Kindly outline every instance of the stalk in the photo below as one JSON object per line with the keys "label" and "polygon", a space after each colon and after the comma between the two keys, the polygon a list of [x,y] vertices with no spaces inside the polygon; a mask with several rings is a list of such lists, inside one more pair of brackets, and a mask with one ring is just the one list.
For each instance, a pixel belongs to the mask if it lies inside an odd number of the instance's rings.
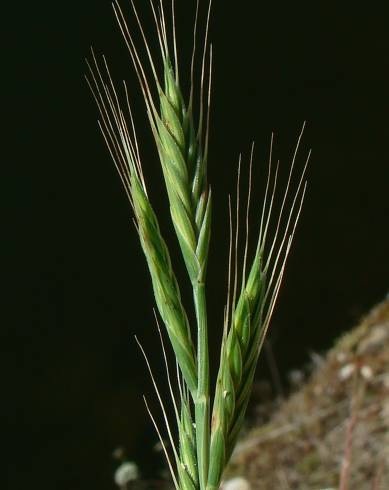
{"label": "stalk", "polygon": [[198,341],[197,358],[197,365],[198,387],[195,402],[196,443],[197,447],[198,470],[199,476],[200,489],[205,490],[208,476],[210,427],[209,426],[209,405],[210,401],[209,388],[209,364],[208,341],[207,316],[205,285],[204,283],[193,284],[194,299],[198,329],[197,334]]}

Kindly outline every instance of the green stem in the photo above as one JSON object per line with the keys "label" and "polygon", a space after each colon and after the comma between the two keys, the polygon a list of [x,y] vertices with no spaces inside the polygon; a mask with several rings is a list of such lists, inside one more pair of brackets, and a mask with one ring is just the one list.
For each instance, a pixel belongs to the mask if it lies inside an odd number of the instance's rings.
{"label": "green stem", "polygon": [[198,332],[197,343],[197,361],[198,387],[195,402],[196,443],[197,449],[198,470],[200,490],[206,490],[209,462],[209,444],[210,440],[209,407],[210,402],[209,387],[209,365],[208,342],[207,315],[205,289],[205,284],[198,282],[193,285],[193,290]]}

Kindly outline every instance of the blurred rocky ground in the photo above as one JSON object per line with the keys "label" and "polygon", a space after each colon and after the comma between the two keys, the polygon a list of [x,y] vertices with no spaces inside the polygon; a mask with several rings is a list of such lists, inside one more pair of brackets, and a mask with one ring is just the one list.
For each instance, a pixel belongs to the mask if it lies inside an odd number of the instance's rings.
{"label": "blurred rocky ground", "polygon": [[[389,489],[389,297],[383,302],[376,306],[358,325],[337,341],[332,349],[323,357],[316,355],[314,365],[306,383],[302,384],[286,401],[273,408],[273,412],[264,426],[261,420],[251,421],[250,428],[242,438],[233,455],[227,474],[230,478],[240,476],[248,480],[253,490],[317,490],[321,489],[380,490]],[[263,420],[263,411],[259,407],[258,412]]]}

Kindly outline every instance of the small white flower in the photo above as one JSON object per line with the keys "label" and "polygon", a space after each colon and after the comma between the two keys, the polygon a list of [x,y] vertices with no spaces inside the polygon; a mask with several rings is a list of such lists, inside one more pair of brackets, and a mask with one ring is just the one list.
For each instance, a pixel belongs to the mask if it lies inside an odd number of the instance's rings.
{"label": "small white flower", "polygon": [[365,365],[361,367],[360,372],[363,378],[367,380],[369,380],[373,378],[373,371],[371,367],[366,365]]}
{"label": "small white flower", "polygon": [[114,477],[115,484],[121,487],[125,486],[129,482],[137,479],[139,475],[138,468],[136,464],[132,462],[125,462],[119,466],[115,472]]}
{"label": "small white flower", "polygon": [[355,365],[351,363],[349,363],[341,368],[339,371],[338,375],[341,380],[344,381],[350,378],[350,376],[354,373],[355,369]]}

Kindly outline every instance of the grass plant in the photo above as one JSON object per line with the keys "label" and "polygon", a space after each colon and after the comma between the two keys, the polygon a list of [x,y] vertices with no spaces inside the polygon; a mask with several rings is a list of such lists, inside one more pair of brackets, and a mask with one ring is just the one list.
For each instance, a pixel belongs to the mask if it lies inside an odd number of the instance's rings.
{"label": "grass plant", "polygon": [[[133,210],[134,220],[149,270],[158,312],[166,331],[177,362],[177,375],[173,381],[166,359],[165,348],[161,337],[177,431],[171,429],[162,398],[153,379],[164,415],[171,448],[165,447],[160,429],[156,427],[165,451],[175,488],[181,490],[214,490],[220,487],[223,471],[230,457],[243,423],[258,360],[275,304],[305,193],[305,165],[294,186],[293,175],[301,134],[294,154],[281,204],[276,206],[278,166],[272,163],[272,141],[269,162],[266,189],[259,220],[259,232],[254,257],[249,260],[248,243],[253,151],[250,156],[248,195],[244,208],[245,241],[241,267],[239,257],[241,203],[239,198],[240,160],[239,165],[236,206],[229,200],[230,220],[230,240],[228,274],[228,292],[224,315],[219,368],[216,385],[211,393],[210,383],[206,291],[207,265],[211,235],[212,195],[207,175],[212,74],[212,50],[208,38],[211,1],[204,6],[197,0],[194,21],[189,93],[186,98],[181,89],[175,14],[175,2],[149,1],[159,47],[158,62],[150,46],[135,3],[131,0],[132,12],[137,23],[142,46],[135,39],[126,22],[125,15],[117,0],[112,5],[138,78],[153,138],[157,149],[169,205],[172,224],[187,271],[187,278],[192,288],[196,325],[191,325],[181,297],[180,288],[169,249],[161,231],[146,184],[130,101],[130,92],[125,83],[120,91],[115,87],[105,58],[98,59],[92,51],[87,78],[100,113],[99,124]],[[198,45],[200,8],[205,7],[205,22],[200,51]],[[151,374],[151,368],[144,353]]]}

